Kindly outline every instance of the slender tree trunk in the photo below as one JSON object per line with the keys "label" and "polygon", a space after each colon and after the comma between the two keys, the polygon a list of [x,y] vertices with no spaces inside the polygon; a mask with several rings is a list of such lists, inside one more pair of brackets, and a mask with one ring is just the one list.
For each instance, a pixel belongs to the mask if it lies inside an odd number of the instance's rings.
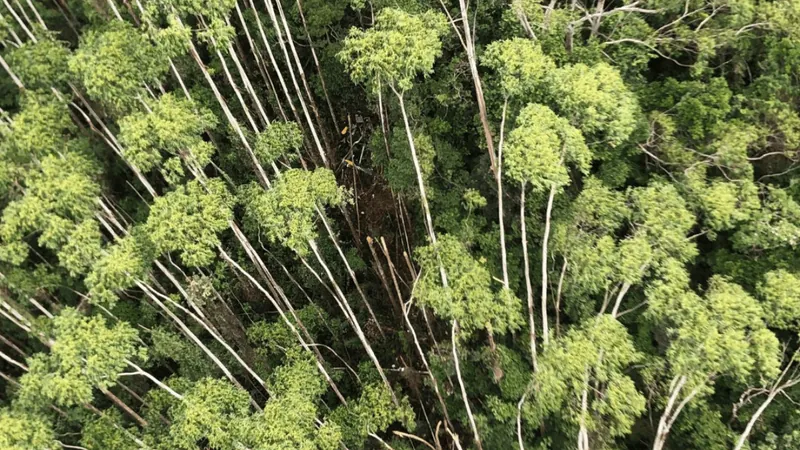
{"label": "slender tree trunk", "polygon": [[460,365],[457,349],[457,336],[458,324],[456,320],[453,320],[451,332],[452,350],[457,377],[462,397],[466,410],[470,424],[473,433],[474,441],[478,450],[482,450],[482,444],[474,417],[470,405],[465,385],[461,374]]}
{"label": "slender tree trunk", "polygon": [[106,389],[101,389],[104,395],[115,405],[124,412],[136,421],[142,428],[147,427],[148,422],[144,419],[138,414],[128,405],[120,399],[110,391]]}
{"label": "slender tree trunk", "polygon": [[587,367],[584,382],[584,388],[581,395],[581,404],[580,421],[578,437],[578,450],[590,450],[588,434],[588,430],[586,424],[586,417],[588,409],[588,395],[589,371]]}
{"label": "slender tree trunk", "polygon": [[605,0],[597,0],[595,11],[596,17],[592,18],[591,32],[590,37],[592,38],[596,37],[599,31],[605,4]]}
{"label": "slender tree trunk", "polygon": [[[404,103],[403,95],[392,86],[391,87],[398,99],[400,105],[413,162],[420,192],[420,198],[423,209],[427,232],[438,258],[438,250],[436,250],[437,241],[426,193],[424,181],[410,125]],[[447,277],[443,266],[439,260],[440,274],[444,287],[447,287]]]}
{"label": "slender tree trunk", "polygon": [[461,20],[464,32],[464,42],[474,86],[477,101],[479,109],[479,114],[481,121],[485,139],[490,157],[491,168],[494,172],[496,168],[495,154],[493,138],[491,133],[484,96],[482,88],[482,83],[478,72],[477,63],[472,35],[467,7],[465,0],[459,0],[459,4],[461,13]]}
{"label": "slender tree trunk", "polygon": [[446,404],[439,390],[439,382],[434,375],[429,365],[424,351],[421,346],[414,328],[408,316],[408,308],[403,304],[403,317],[413,339],[416,348],[425,369],[428,374],[437,399],[442,409],[443,414],[448,425],[452,430],[453,426],[451,422]]}
{"label": "slender tree trunk", "polygon": [[380,376],[390,393],[394,404],[399,406],[399,403],[393,389],[386,376],[382,367],[359,323],[357,318],[350,307],[349,303],[336,282],[329,268],[322,257],[315,242],[310,239],[309,244],[317,260],[322,267],[332,285],[346,312],[352,323],[354,330],[359,338],[368,355],[375,366]]}
{"label": "slender tree trunk", "polygon": [[678,405],[675,405],[681,391],[687,381],[687,376],[680,376],[673,380],[671,392],[666,408],[660,418],[653,447],[653,450],[661,450],[663,449],[672,426],[684,407],[699,393],[700,387],[696,388],[689,392]]}
{"label": "slender tree trunk", "polygon": [[7,73],[19,90],[24,91],[25,88],[21,81],[11,69],[8,65],[4,58],[0,54],[0,64]]}
{"label": "slender tree trunk", "polygon": [[294,119],[299,126],[302,126],[302,122],[290,94],[284,77],[278,65],[266,36],[262,23],[254,5],[253,0],[248,0],[250,8],[254,11],[254,14],[258,28],[262,43],[266,50],[271,64],[278,78],[279,83],[288,103],[293,115]]}
{"label": "slender tree trunk", "polygon": [[543,333],[543,339],[544,345],[548,345],[549,341],[549,328],[547,312],[547,296],[548,288],[547,284],[548,274],[548,264],[547,260],[548,254],[548,243],[550,232],[552,207],[554,198],[556,191],[556,186],[552,184],[547,203],[545,222],[545,227],[542,244],[542,260],[541,258],[542,269],[541,308]]}
{"label": "slender tree trunk", "polygon": [[555,311],[555,333],[557,337],[560,336],[560,307],[562,291],[563,283],[568,265],[568,261],[566,257],[563,257],[563,262],[558,284],[555,303],[554,307]]}
{"label": "slender tree trunk", "polygon": [[[325,151],[320,141],[317,133],[315,124],[310,115],[307,106],[293,70],[289,53],[283,41],[283,34],[279,22],[272,5],[271,0],[264,0],[266,7],[274,26],[276,32],[278,44],[282,49],[289,73],[299,101],[305,117],[308,127],[323,163],[326,167],[330,168],[330,163]],[[291,41],[291,36],[287,37],[293,49],[293,44]]]}
{"label": "slender tree trunk", "polygon": [[[215,364],[232,383],[238,387],[244,389],[228,368],[222,362],[188,327],[184,322],[173,313],[171,309],[164,304],[158,297],[158,292],[151,287],[145,284],[140,281],[136,281],[136,285],[174,322],[176,323],[183,333],[193,341]],[[252,397],[250,397],[251,403],[255,408],[260,409],[259,405],[255,401]]]}
{"label": "slender tree trunk", "polygon": [[528,392],[526,391],[521,398],[517,405],[517,422],[516,420],[517,428],[517,434],[518,440],[519,450],[525,450],[522,431],[522,408],[527,398]]}
{"label": "slender tree trunk", "polygon": [[379,321],[367,299],[354,272],[351,267],[340,245],[323,212],[315,205],[315,209],[323,224],[343,263],[351,279],[354,283],[363,303],[367,310],[371,318],[375,323],[382,337],[385,337],[383,330]]}
{"label": "slender tree trunk", "polygon": [[536,335],[535,324],[533,291],[530,274],[530,266],[528,252],[525,207],[525,200],[526,184],[523,180],[521,183],[520,206],[520,216],[522,243],[527,300],[529,324],[530,331],[529,334],[529,342],[532,361],[534,371],[538,371],[537,362]]}
{"label": "slender tree trunk", "polygon": [[733,450],[741,450],[745,444],[755,424],[769,405],[782,390],[772,390],[769,394],[767,398],[753,414],[739,438]]}
{"label": "slender tree trunk", "polygon": [[[273,3],[277,8],[285,33],[286,41],[288,44],[305,92],[307,96],[318,127],[328,153],[328,158],[331,159],[335,157],[334,147],[332,147],[328,137],[328,133],[320,116],[319,110],[306,78],[305,72],[294,44],[294,39],[284,13],[280,0],[266,0]],[[287,58],[287,64],[292,65]]]}
{"label": "slender tree trunk", "polygon": [[325,81],[319,61],[316,52],[315,47],[309,32],[308,29],[303,9],[301,0],[296,0],[296,2],[301,20],[313,59],[317,71],[328,108],[331,115],[332,122],[336,130],[340,130],[336,117],[332,103],[330,99]]}
{"label": "slender tree trunk", "polygon": [[510,289],[509,282],[507,256],[504,221],[502,175],[502,155],[504,139],[504,132],[508,100],[505,99],[503,106],[498,148],[497,165],[497,169],[495,175],[498,194],[498,218],[500,230],[500,237],[501,257],[504,289]]}
{"label": "slender tree trunk", "polygon": [[255,168],[260,181],[264,184],[269,186],[270,182],[262,168],[249,143],[244,135],[238,122],[230,111],[224,98],[223,98],[216,85],[200,57],[193,42],[189,41],[189,46],[190,53],[203,74],[210,87],[211,87],[215,97],[220,105],[226,118],[234,129],[248,153]]}
{"label": "slender tree trunk", "polygon": [[[310,346],[287,316],[284,309],[288,309],[291,314],[293,319],[305,332],[310,343],[310,337],[290,304],[286,298],[285,305],[281,305],[278,301],[276,297],[269,292],[251,275],[246,271],[237,263],[220,247],[219,251],[222,258],[243,275],[263,294],[264,294],[279,314],[284,323],[297,338],[302,348],[307,351],[312,351]],[[246,239],[246,238],[236,225],[231,222],[231,227],[234,231],[235,235],[245,249],[246,252],[256,266],[266,270],[266,266]],[[339,399],[343,404],[347,403],[337,386],[322,364],[322,356],[317,352],[313,352],[318,356],[315,360],[319,370]],[[266,276],[272,277],[267,272]]]}

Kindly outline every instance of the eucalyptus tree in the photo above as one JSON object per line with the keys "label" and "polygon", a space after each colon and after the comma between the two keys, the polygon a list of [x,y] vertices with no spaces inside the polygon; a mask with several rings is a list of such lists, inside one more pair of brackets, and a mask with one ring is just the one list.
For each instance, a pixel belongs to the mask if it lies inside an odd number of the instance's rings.
{"label": "eucalyptus tree", "polygon": [[[545,346],[549,341],[549,329],[547,311],[547,297],[548,285],[547,278],[548,242],[550,231],[550,219],[554,198],[557,191],[570,183],[567,164],[573,165],[584,173],[588,173],[592,158],[592,154],[586,145],[581,132],[569,124],[567,119],[559,117],[546,106],[538,104],[530,104],[522,109],[516,121],[516,126],[509,134],[507,146],[508,177],[521,184],[521,201],[523,209],[526,184],[530,183],[535,191],[549,191],[545,216],[545,226],[542,244],[542,290],[541,299],[542,333]],[[523,229],[522,245],[525,258],[525,270],[530,328],[530,337],[532,354],[535,346],[534,312],[527,254],[527,239]],[[526,219],[522,208],[520,220],[523,227]]]}
{"label": "eucalyptus tree", "polygon": [[344,42],[342,51],[337,55],[348,70],[354,82],[367,84],[372,92],[380,96],[386,86],[395,94],[400,106],[410,150],[416,174],[425,221],[426,230],[431,243],[435,245],[437,241],[426,193],[426,187],[413,135],[413,130],[404,104],[404,94],[413,87],[414,80],[419,74],[428,75],[432,72],[435,59],[442,54],[442,45],[440,35],[447,30],[443,15],[430,11],[417,15],[413,15],[399,9],[385,8],[376,16],[373,28],[365,31],[353,27]]}

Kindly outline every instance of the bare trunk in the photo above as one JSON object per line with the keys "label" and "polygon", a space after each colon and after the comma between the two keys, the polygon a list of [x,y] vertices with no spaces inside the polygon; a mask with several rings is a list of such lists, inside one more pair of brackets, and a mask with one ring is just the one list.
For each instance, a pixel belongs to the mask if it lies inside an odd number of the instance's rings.
{"label": "bare trunk", "polygon": [[22,92],[25,88],[21,81],[11,69],[8,65],[4,58],[0,55],[0,64],[10,77],[12,81]]}
{"label": "bare trunk", "polygon": [[[427,231],[432,244],[438,256],[438,251],[436,247],[437,242],[432,219],[427,198],[424,181],[421,168],[417,154],[411,129],[404,103],[403,95],[392,87],[392,89],[398,98],[402,113],[407,136],[420,192],[420,198],[423,209]],[[443,266],[439,260],[440,271],[440,275],[442,279],[443,286],[447,288],[447,277]]]}
{"label": "bare trunk", "polygon": [[497,162],[497,168],[495,176],[498,194],[498,218],[500,230],[500,235],[501,257],[504,289],[509,289],[509,282],[507,256],[503,210],[502,164],[502,155],[504,139],[504,132],[508,100],[506,99],[503,105],[498,151]]}
{"label": "bare trunk", "polygon": [[522,407],[527,398],[528,392],[526,391],[521,398],[517,405],[517,418],[516,422],[517,426],[517,436],[518,440],[519,450],[525,450],[522,432]]}
{"label": "bare trunk", "polygon": [[381,378],[391,395],[394,405],[400,405],[379,361],[367,339],[359,323],[346,298],[336,282],[329,268],[322,257],[315,242],[310,239],[309,244],[317,260],[324,270],[336,293],[352,324],[355,331],[367,353],[375,366]]}
{"label": "bare trunk", "polygon": [[[313,95],[310,89],[298,54],[294,44],[294,40],[283,10],[280,0],[274,0],[274,4],[277,8],[285,32],[286,42],[288,42],[294,61],[304,89],[307,96],[318,127],[323,139],[329,158],[335,157],[334,150],[329,141],[328,135],[321,119],[317,105]],[[287,64],[292,67],[287,58]]]}
{"label": "bare trunk", "polygon": [[138,414],[128,405],[120,399],[110,391],[106,389],[100,389],[106,397],[120,409],[132,418],[143,428],[147,426],[149,423]]}
{"label": "bare trunk", "polygon": [[595,15],[597,16],[592,19],[591,32],[590,37],[594,38],[598,34],[604,9],[605,4],[605,0],[597,0],[596,8],[595,9]]}
{"label": "bare trunk", "polygon": [[548,264],[547,260],[548,252],[548,243],[550,231],[552,207],[554,198],[556,191],[556,186],[552,185],[550,191],[546,210],[545,227],[542,244],[542,258],[541,262],[542,266],[541,309],[543,328],[543,341],[546,346],[549,342],[549,327],[547,313],[547,298],[548,288],[547,284],[548,276]]}
{"label": "bare trunk", "polygon": [[301,20],[311,52],[320,81],[321,85],[331,117],[335,129],[339,130],[339,127],[331,100],[330,99],[325,81],[319,61],[316,52],[315,47],[308,30],[301,0],[296,0],[296,2]]}
{"label": "bare trunk", "polygon": [[375,323],[382,337],[386,337],[385,336],[380,323],[377,318],[362,289],[358,280],[338,242],[338,241],[322,211],[317,207],[315,205],[315,210],[322,221],[331,241],[334,245],[351,279],[354,283],[363,303],[367,310],[371,318]]}
{"label": "bare trunk", "polygon": [[537,362],[536,338],[534,308],[533,292],[530,274],[530,268],[528,252],[525,207],[525,200],[526,182],[521,182],[520,206],[520,215],[522,243],[527,300],[530,334],[529,332],[530,348],[534,371],[538,371]]}
{"label": "bare trunk", "polygon": [[464,42],[474,86],[481,121],[485,139],[490,158],[491,168],[493,172],[496,167],[494,145],[487,114],[486,106],[480,78],[477,66],[477,60],[472,39],[472,33],[469,22],[468,12],[465,0],[459,0],[459,4],[461,13],[461,20],[464,32]]}
{"label": "bare trunk", "polygon": [[700,388],[698,387],[689,392],[678,405],[675,405],[680,393],[687,381],[687,376],[681,376],[673,381],[671,388],[671,394],[664,412],[660,418],[653,447],[653,450],[662,450],[666,442],[667,438],[672,426],[684,407],[699,393]]}
{"label": "bare trunk", "polygon": [[482,450],[482,445],[474,417],[471,409],[464,382],[461,374],[460,365],[457,349],[457,337],[458,324],[456,320],[453,320],[451,333],[452,349],[456,374],[460,388],[462,397],[473,433],[475,443],[478,450]]}
{"label": "bare trunk", "polygon": [[[315,124],[312,120],[302,93],[293,70],[289,53],[283,41],[283,33],[271,2],[271,0],[264,0],[268,12],[273,23],[279,45],[282,49],[289,73],[309,129],[320,156],[325,167],[330,167],[330,163],[323,148],[316,130]],[[293,48],[290,35],[289,40]]]}
{"label": "bare trunk", "polygon": [[771,391],[767,398],[753,414],[739,438],[733,450],[741,450],[746,442],[755,424],[769,405],[782,390],[776,389]]}
{"label": "bare trunk", "polygon": [[[176,323],[183,333],[202,349],[204,353],[208,356],[233,384],[240,388],[244,389],[229,370],[222,362],[188,327],[184,322],[173,313],[171,309],[166,306],[158,297],[158,292],[151,287],[145,284],[140,281],[136,281],[136,285],[174,322]],[[251,396],[251,402],[257,409],[261,409]]]}
{"label": "bare trunk", "polygon": [[[249,280],[262,294],[264,294],[279,314],[284,323],[297,338],[301,346],[307,351],[312,351],[311,348],[297,329],[287,316],[282,306],[273,295],[269,292],[251,275],[246,271],[237,263],[221,248],[219,248],[221,257]],[[318,369],[343,404],[347,403],[335,383],[322,364],[321,356],[317,353],[316,363]],[[254,249],[251,253],[252,246],[248,244],[244,245],[244,237],[239,230],[237,234],[238,227],[234,227],[235,234],[245,247],[246,251],[253,261],[257,265],[256,258],[261,266],[263,263],[258,256],[254,254]],[[295,314],[294,309],[288,304],[288,308],[294,319],[300,326],[300,322]]]}

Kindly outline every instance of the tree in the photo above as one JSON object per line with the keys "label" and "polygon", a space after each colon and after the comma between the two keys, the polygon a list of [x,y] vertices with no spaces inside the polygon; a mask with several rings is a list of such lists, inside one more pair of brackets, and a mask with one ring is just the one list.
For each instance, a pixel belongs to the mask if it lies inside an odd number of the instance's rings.
{"label": "tree", "polygon": [[[412,88],[414,78],[419,74],[427,75],[431,73],[435,59],[440,55],[442,46],[440,36],[446,28],[443,16],[430,10],[420,15],[412,15],[398,9],[386,8],[375,18],[375,27],[365,32],[352,27],[349,33],[338,56],[349,72],[354,82],[365,82],[369,84],[372,91],[379,94],[385,84],[396,94],[400,105],[412,158],[414,164],[428,235],[432,244],[437,244],[426,193],[424,179],[414,140],[413,133],[404,104],[403,94]],[[447,279],[443,274],[443,284]]]}
{"label": "tree", "polygon": [[97,316],[90,318],[82,316],[77,310],[69,308],[64,310],[53,319],[53,337],[49,353],[42,353],[35,355],[28,360],[29,372],[20,378],[19,403],[31,407],[42,407],[51,402],[57,405],[69,406],[92,402],[93,389],[106,390],[115,383],[118,377],[128,365],[127,360],[143,355],[136,341],[138,333],[126,323],[119,323],[109,328],[102,317]]}
{"label": "tree", "polygon": [[214,250],[220,243],[217,233],[227,228],[232,215],[233,198],[221,180],[215,179],[203,184],[196,180],[190,181],[164,196],[155,199],[143,231],[148,237],[156,254],[178,252],[184,263],[190,266],[202,266],[210,264],[214,256]]}
{"label": "tree", "polygon": [[[522,194],[521,202],[524,208],[524,193],[527,183],[531,183],[535,191],[549,190],[545,220],[545,229],[542,247],[542,286],[541,305],[543,341],[547,344],[549,340],[549,328],[547,314],[547,260],[551,210],[556,192],[570,182],[565,163],[574,164],[580,171],[587,173],[591,162],[592,156],[584,141],[580,131],[571,126],[566,119],[558,117],[554,112],[544,105],[530,104],[523,109],[517,119],[517,126],[509,134],[506,153],[508,168],[506,172],[508,177],[521,184]],[[528,291],[528,305],[531,348],[534,348],[535,335],[533,319],[533,303],[527,264],[525,270]],[[523,233],[523,251],[527,262],[527,237]],[[526,218],[522,209],[520,220],[524,222]]]}
{"label": "tree", "polygon": [[[624,327],[610,315],[601,315],[579,329],[572,329],[562,337],[557,339],[543,351],[539,360],[539,368],[532,380],[532,388],[537,394],[526,405],[523,416],[533,427],[548,424],[578,436],[578,448],[585,449],[606,445],[603,441],[627,434],[638,416],[645,410],[645,398],[637,391],[634,381],[624,372],[633,364],[641,360],[642,355],[637,352]],[[549,421],[554,416],[560,420]]]}
{"label": "tree", "polygon": [[60,444],[55,440],[53,431],[51,426],[43,417],[24,412],[11,410],[4,408],[0,413],[0,446],[5,449],[12,450],[31,450],[35,449],[52,450],[59,448]]}
{"label": "tree", "polygon": [[118,114],[133,111],[140,100],[148,95],[144,85],[157,81],[166,71],[165,61],[155,46],[143,35],[137,32],[133,26],[124,21],[113,21],[105,25],[88,31],[83,38],[83,43],[69,61],[69,71],[79,79],[89,96],[106,106],[114,113]]}

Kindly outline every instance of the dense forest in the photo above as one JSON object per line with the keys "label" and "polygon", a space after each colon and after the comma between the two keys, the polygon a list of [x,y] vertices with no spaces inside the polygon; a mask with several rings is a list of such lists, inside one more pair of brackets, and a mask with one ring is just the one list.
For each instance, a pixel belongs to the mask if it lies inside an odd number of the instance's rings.
{"label": "dense forest", "polygon": [[0,450],[271,450],[800,449],[800,24],[799,0],[2,0],[0,23]]}

